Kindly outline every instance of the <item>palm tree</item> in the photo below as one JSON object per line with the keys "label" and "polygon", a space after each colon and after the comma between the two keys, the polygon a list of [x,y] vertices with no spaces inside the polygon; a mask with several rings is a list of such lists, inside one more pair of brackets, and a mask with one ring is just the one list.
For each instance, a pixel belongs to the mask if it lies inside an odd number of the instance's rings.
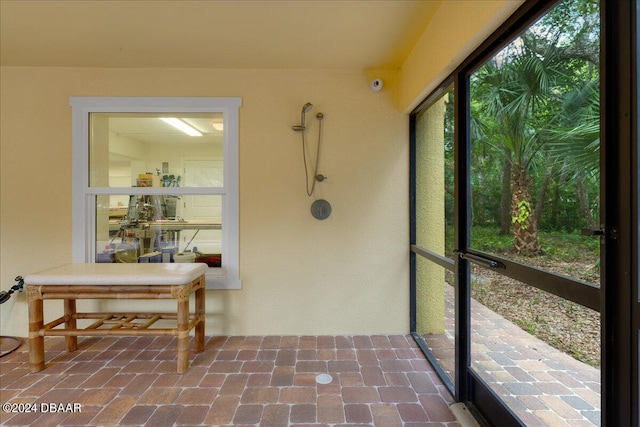
{"label": "palm tree", "polygon": [[530,171],[534,166],[544,142],[541,131],[553,116],[548,101],[553,96],[556,85],[556,81],[562,72],[562,59],[557,48],[557,43],[548,43],[543,54],[537,53],[528,46],[525,39],[520,38],[512,43],[475,73],[471,80],[471,89],[472,109],[476,112],[472,119],[472,135],[478,135],[480,140],[493,146],[500,152],[505,152],[505,162],[510,168],[511,216],[515,252],[522,254],[534,254],[540,251],[537,222],[535,217],[532,197]]}
{"label": "palm tree", "polygon": [[599,80],[595,78],[583,86],[574,89],[565,94],[560,110],[552,124],[545,132],[549,155],[556,165],[560,166],[560,173],[568,174],[576,183],[581,209],[590,228],[594,229],[599,227],[590,209],[585,186],[585,181],[599,182],[600,174],[600,109]]}
{"label": "palm tree", "polygon": [[560,111],[550,128],[545,133],[545,137],[548,141],[550,155],[559,161],[570,159],[572,171],[581,171],[589,175],[595,176],[599,175],[600,120],[600,111],[599,80],[595,79],[565,94]]}

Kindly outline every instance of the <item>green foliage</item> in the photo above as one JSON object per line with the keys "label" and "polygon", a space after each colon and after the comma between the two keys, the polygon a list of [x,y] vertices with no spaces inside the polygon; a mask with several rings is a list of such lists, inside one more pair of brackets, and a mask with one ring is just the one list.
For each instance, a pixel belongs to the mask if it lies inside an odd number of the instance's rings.
{"label": "green foliage", "polygon": [[575,88],[565,94],[559,113],[552,126],[545,131],[545,137],[548,142],[550,155],[557,166],[557,171],[561,173],[565,171],[573,175],[580,173],[585,173],[597,179],[599,175],[600,119],[599,99],[599,80],[588,81],[583,87]]}
{"label": "green foliage", "polygon": [[[570,262],[578,260],[591,259],[598,259],[600,247],[600,240],[591,236],[584,236],[577,232],[569,233],[558,231],[551,232],[540,232],[540,239],[542,247],[542,253],[541,257],[557,262]],[[471,233],[471,247],[492,253],[501,254],[505,254],[509,252],[512,244],[511,236],[506,236],[500,235],[498,227],[488,227],[472,226]],[[599,269],[599,264],[594,268]],[[598,270],[592,273],[597,274]]]}
{"label": "green foliage", "polygon": [[527,332],[532,335],[535,335],[537,327],[537,323],[535,321],[526,319],[528,320],[525,320],[521,321],[522,325]]}
{"label": "green foliage", "polygon": [[510,250],[513,243],[512,236],[508,236],[500,235],[498,227],[487,227],[473,226],[471,230],[471,237],[472,247],[485,251],[496,253],[504,253]]}
{"label": "green foliage", "polygon": [[600,245],[600,240],[591,236],[585,236],[577,232],[569,233],[554,231],[556,232],[547,232],[541,233],[541,241],[543,249],[543,254],[548,257],[563,262],[570,262],[578,260],[583,260],[587,257],[596,259],[599,257]]}
{"label": "green foliage", "polygon": [[561,2],[531,28],[497,54],[470,76],[471,198],[472,222],[474,226],[498,226],[506,215],[499,199],[505,191],[502,178],[507,172],[505,164],[522,165],[525,169],[532,198],[527,205],[518,206],[519,215],[507,214],[513,224],[523,224],[527,217],[535,214],[539,231],[563,231],[570,234],[590,226],[590,220],[598,222],[600,209],[599,168],[600,147],[599,48],[599,2],[595,0],[566,0]]}
{"label": "green foliage", "polygon": [[528,201],[524,200],[519,202],[517,206],[518,212],[517,216],[512,217],[512,223],[519,223],[522,229],[526,229],[527,227],[526,223],[527,219],[531,216],[532,212],[531,205]]}

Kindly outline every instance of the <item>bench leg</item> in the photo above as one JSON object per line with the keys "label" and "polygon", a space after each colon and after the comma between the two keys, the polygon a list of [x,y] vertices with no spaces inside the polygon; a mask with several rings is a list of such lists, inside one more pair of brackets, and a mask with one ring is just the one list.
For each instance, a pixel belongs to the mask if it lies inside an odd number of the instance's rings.
{"label": "bench leg", "polygon": [[43,300],[38,298],[30,298],[28,303],[29,317],[29,355],[31,372],[37,372],[43,370],[45,367],[44,357],[45,359],[44,346],[44,337],[40,334],[44,326],[43,317]]}
{"label": "bench leg", "polygon": [[189,366],[189,300],[187,299],[186,301],[178,300],[177,315],[177,373],[183,373],[187,371]]}
{"label": "bench leg", "polygon": [[195,295],[195,306],[196,316],[199,320],[199,322],[195,328],[195,351],[200,352],[204,351],[205,345],[205,290],[204,286],[196,290]]}
{"label": "bench leg", "polygon": [[[65,329],[77,329],[77,321],[75,317],[76,311],[76,300],[72,299],[64,299],[64,312],[65,316],[68,320],[65,323]],[[66,346],[66,351],[71,352],[77,350],[77,336],[65,336]]]}

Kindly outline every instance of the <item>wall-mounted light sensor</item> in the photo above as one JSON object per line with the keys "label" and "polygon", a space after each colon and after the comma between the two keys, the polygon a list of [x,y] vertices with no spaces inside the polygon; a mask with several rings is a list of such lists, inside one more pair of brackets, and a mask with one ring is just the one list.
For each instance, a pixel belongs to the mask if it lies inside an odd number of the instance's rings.
{"label": "wall-mounted light sensor", "polygon": [[370,86],[371,90],[375,92],[379,92],[382,88],[383,87],[383,83],[381,79],[375,79],[371,81]]}

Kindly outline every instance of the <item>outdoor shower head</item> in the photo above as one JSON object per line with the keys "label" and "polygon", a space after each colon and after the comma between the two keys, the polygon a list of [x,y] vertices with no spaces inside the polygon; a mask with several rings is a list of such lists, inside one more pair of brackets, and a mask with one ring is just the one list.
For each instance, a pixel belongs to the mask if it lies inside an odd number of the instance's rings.
{"label": "outdoor shower head", "polygon": [[296,126],[291,127],[295,131],[304,131],[305,129],[305,114],[310,111],[313,107],[313,104],[306,102],[302,108],[301,117],[301,124]]}
{"label": "outdoor shower head", "polygon": [[303,107],[302,109],[302,113],[304,114],[310,111],[313,107],[313,105],[312,104],[307,102]]}

